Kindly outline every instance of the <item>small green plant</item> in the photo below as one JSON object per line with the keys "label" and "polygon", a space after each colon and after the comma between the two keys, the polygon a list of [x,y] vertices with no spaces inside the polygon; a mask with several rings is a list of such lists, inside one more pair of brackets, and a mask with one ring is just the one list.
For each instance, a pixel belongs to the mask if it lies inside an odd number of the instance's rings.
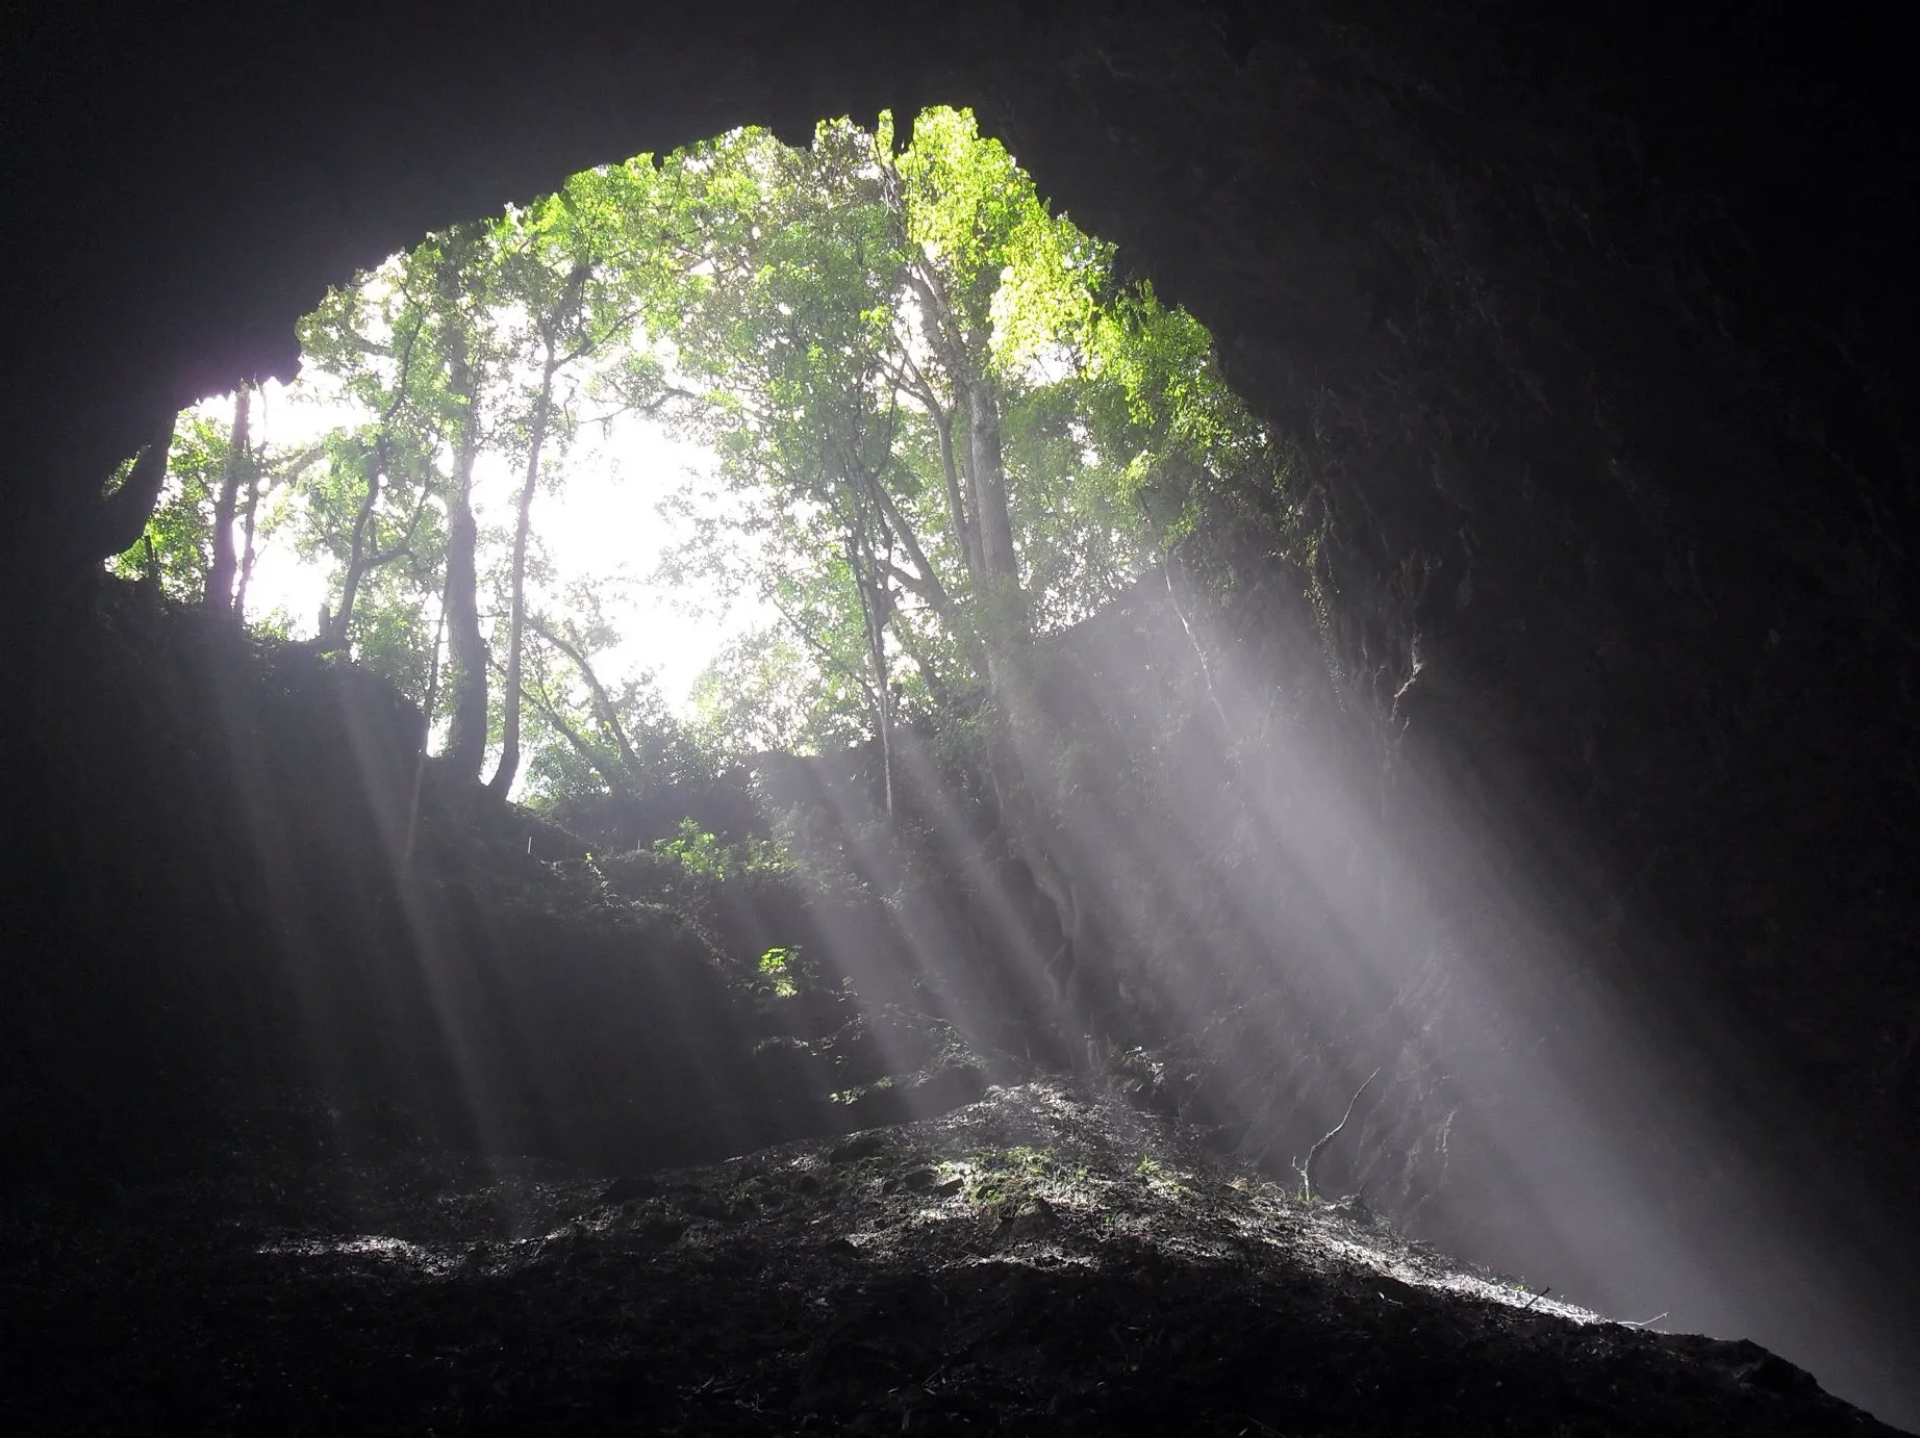
{"label": "small green plant", "polygon": [[797,980],[799,952],[798,947],[776,946],[767,950],[759,960],[759,971],[770,986],[774,996],[782,998],[794,997],[799,991]]}
{"label": "small green plant", "polygon": [[702,829],[696,820],[689,817],[681,821],[673,838],[655,841],[654,852],[661,858],[677,864],[690,873],[714,879],[726,878],[730,866],[731,850],[716,834]]}
{"label": "small green plant", "polygon": [[1136,1168],[1136,1173],[1148,1186],[1177,1198],[1186,1198],[1189,1194],[1188,1180],[1178,1170],[1170,1168],[1151,1154],[1143,1154]]}
{"label": "small green plant", "polygon": [[743,875],[789,873],[796,867],[784,848],[773,840],[751,838],[740,844],[729,843],[711,831],[703,829],[696,819],[690,817],[681,819],[674,837],[656,841],[652,849],[658,858],[677,865],[690,874],[714,882],[726,881]]}
{"label": "small green plant", "polygon": [[1020,1203],[1034,1196],[1043,1185],[1064,1178],[1058,1158],[1049,1151],[1017,1146],[1001,1152],[991,1152],[974,1155],[969,1162],[972,1172],[969,1196],[974,1202],[991,1207]]}

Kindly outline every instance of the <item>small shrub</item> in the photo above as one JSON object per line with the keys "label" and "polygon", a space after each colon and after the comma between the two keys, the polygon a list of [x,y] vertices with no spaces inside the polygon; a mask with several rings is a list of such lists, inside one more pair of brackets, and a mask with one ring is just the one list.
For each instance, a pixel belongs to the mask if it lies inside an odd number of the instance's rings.
{"label": "small shrub", "polygon": [[680,823],[674,837],[656,841],[652,850],[658,858],[677,865],[688,873],[713,882],[722,882],[742,876],[792,873],[796,867],[781,845],[768,839],[751,839],[739,844],[728,843],[715,833],[703,829],[695,818],[685,818]]}
{"label": "small shrub", "polygon": [[767,950],[759,960],[759,971],[770,987],[775,997],[792,997],[798,993],[799,953],[798,947],[776,946]]}

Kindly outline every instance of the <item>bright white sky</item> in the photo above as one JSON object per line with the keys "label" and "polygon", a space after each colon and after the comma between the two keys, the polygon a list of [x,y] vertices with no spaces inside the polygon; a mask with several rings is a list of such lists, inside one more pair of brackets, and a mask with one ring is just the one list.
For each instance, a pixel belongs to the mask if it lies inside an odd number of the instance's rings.
{"label": "bright white sky", "polygon": [[[566,485],[558,495],[542,492],[535,501],[534,528],[557,570],[553,595],[582,580],[599,588],[606,614],[626,640],[597,667],[608,683],[646,667],[655,671],[663,696],[681,714],[687,713],[690,687],[722,646],[745,629],[765,621],[769,611],[748,596],[728,608],[711,597],[664,590],[650,581],[663,547],[678,531],[656,508],[671,492],[706,476],[711,458],[700,446],[677,440],[649,419],[624,415],[606,426],[584,426],[565,462]],[[356,417],[327,380],[310,370],[290,386],[269,380],[255,396],[251,418],[254,441],[282,449],[299,446]],[[249,614],[260,617],[280,608],[292,616],[295,637],[312,636],[328,592],[328,570],[299,560],[287,531],[261,540],[248,596]],[[475,509],[481,531],[510,525],[520,478],[500,456],[484,454],[476,470]],[[232,396],[206,400],[198,409],[223,426],[232,422]]]}

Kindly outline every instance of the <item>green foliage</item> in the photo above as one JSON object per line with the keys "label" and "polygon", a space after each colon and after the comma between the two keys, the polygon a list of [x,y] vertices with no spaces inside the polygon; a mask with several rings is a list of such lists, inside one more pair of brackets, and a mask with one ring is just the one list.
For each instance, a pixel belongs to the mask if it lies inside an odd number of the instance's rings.
{"label": "green foliage", "polygon": [[550,804],[565,799],[610,792],[631,799],[660,787],[709,779],[717,772],[719,757],[695,728],[672,713],[650,671],[633,672],[615,680],[602,680],[597,656],[620,641],[619,629],[606,617],[607,588],[576,585],[567,589],[559,615],[536,614],[530,626],[523,684],[530,699],[529,737],[535,748],[528,772],[530,801]]}
{"label": "green foliage", "polygon": [[424,595],[383,586],[371,599],[356,606],[351,635],[354,655],[362,666],[390,680],[401,693],[417,705],[425,700],[432,645],[433,616]]}
{"label": "green foliage", "polygon": [[967,518],[950,480],[969,481],[964,420],[976,380],[990,380],[1024,598],[1016,607],[1044,629],[1062,628],[1096,610],[1193,517],[1191,495],[1212,474],[1270,462],[1263,437],[1220,378],[1205,331],[1184,312],[1165,310],[1146,286],[1114,287],[1111,249],[1050,212],[1012,157],[962,110],[932,109],[917,118],[912,144],[896,154],[890,117],[871,135],[844,121],[821,124],[810,151],[793,151],[762,131],[744,130],[667,159],[655,194],[692,267],[664,278],[651,312],[701,393],[683,421],[719,453],[721,476],[748,514],[743,526],[708,525],[678,558],[677,578],[700,572],[770,600],[795,644],[755,635],[717,665],[701,697],[709,725],[766,745],[844,742],[848,725],[872,726],[882,698],[863,616],[877,603],[887,629],[895,702],[936,718],[982,677],[969,648],[1007,625],[1004,599],[984,590],[959,542]]}
{"label": "green foliage", "polygon": [[751,838],[741,843],[729,843],[710,831],[703,830],[696,819],[686,818],[679,825],[674,838],[655,841],[653,852],[659,859],[678,866],[689,874],[711,882],[721,882],[747,876],[791,874],[794,864],[781,846],[770,840]]}
{"label": "green foliage", "polygon": [[1023,1146],[969,1153],[963,1161],[945,1166],[962,1184],[962,1193],[971,1202],[1004,1211],[1016,1209],[1035,1198],[1060,1197],[1086,1185],[1091,1173],[1086,1163],[1073,1163],[1054,1149]]}
{"label": "green foliage", "polygon": [[[501,675],[509,623],[518,615],[530,792],[549,800],[596,791],[627,795],[764,750],[823,751],[868,741],[888,723],[916,722],[938,752],[981,752],[989,649],[1012,633],[1057,631],[1094,613],[1227,494],[1268,513],[1284,505],[1281,456],[1225,383],[1205,328],[1142,285],[1116,281],[1113,248],[1052,211],[1012,155],[962,108],[923,111],[903,147],[887,114],[871,132],[844,119],[822,122],[804,150],[755,129],[573,175],[556,193],[435,235],[329,294],[300,327],[306,372],[351,414],[303,461],[275,468],[283,487],[264,524],[333,575],[333,614],[352,609],[336,638],[418,701],[449,702],[440,635],[454,514],[465,505],[477,456],[546,490],[562,485],[589,416],[642,411],[711,449],[716,485],[678,497],[690,535],[659,576],[680,588],[763,603],[777,621],[738,637],[699,681],[689,721],[672,716],[649,675],[609,672],[624,637],[604,591],[544,589],[538,533],[528,539],[522,606],[510,532],[481,532],[475,611],[493,626],[490,674]],[[205,572],[212,494],[224,469],[227,437],[215,418],[194,418],[176,437],[169,488],[144,545],[115,562],[121,573],[156,571],[170,593],[193,598]],[[1017,573],[985,572],[977,542],[999,487]],[[698,866],[713,858],[693,843],[674,859]],[[992,433],[987,449],[971,451],[969,425]]]}
{"label": "green foliage", "polygon": [[774,997],[793,997],[799,993],[798,975],[800,970],[799,950],[792,947],[776,946],[769,949],[761,956],[758,967],[762,977],[768,984]]}
{"label": "green foliage", "polygon": [[[314,450],[289,451],[253,442],[237,457],[234,450],[235,395],[208,400],[178,416],[169,450],[166,477],[140,539],[124,553],[108,561],[107,570],[123,578],[152,582],[174,602],[197,605],[207,601],[209,571],[213,564],[220,497],[225,481],[235,483],[231,560],[237,568],[228,580],[246,584],[241,572],[252,560],[246,549],[263,534],[262,521],[286,496],[271,497],[314,460]],[[279,634],[286,628],[284,615],[251,624],[256,632]],[[125,479],[133,464],[130,459],[109,482],[110,491]]]}
{"label": "green foliage", "polygon": [[832,752],[860,741],[866,735],[864,699],[842,665],[827,669],[808,657],[803,641],[777,628],[763,627],[736,638],[713,661],[693,688],[693,731],[698,742],[719,761],[743,759],[764,752],[809,753]]}
{"label": "green foliage", "polygon": [[1160,306],[1149,284],[1144,282],[1121,294],[1092,318],[1084,334],[1091,422],[1111,452],[1129,454],[1120,483],[1122,492],[1148,515],[1161,544],[1170,543],[1187,535],[1198,519],[1204,496],[1228,480],[1250,479],[1277,492],[1283,483],[1286,463],[1268,435],[1224,381],[1209,333],[1189,313]]}
{"label": "green foliage", "polygon": [[226,428],[208,414],[190,412],[178,423],[169,453],[167,477],[158,502],[140,542],[109,563],[109,571],[128,579],[157,578],[163,593],[180,603],[199,603],[203,597],[212,543],[214,498],[228,462],[230,443]]}
{"label": "green foliage", "polygon": [[425,698],[446,542],[446,440],[459,406],[449,393],[444,342],[457,320],[441,284],[453,236],[431,240],[330,294],[300,327],[304,361],[359,418],[334,429],[321,441],[320,459],[298,475],[272,523],[273,533],[287,532],[301,558],[327,567],[333,578],[330,614],[348,613],[340,638],[354,657],[387,674],[417,701]]}

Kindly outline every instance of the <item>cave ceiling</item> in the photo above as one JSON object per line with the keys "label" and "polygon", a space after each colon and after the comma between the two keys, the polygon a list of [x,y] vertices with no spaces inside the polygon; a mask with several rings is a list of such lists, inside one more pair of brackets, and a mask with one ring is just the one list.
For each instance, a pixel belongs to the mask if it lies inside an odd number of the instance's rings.
{"label": "cave ceiling", "polygon": [[800,139],[821,115],[965,102],[1012,143],[1052,197],[1215,327],[1244,389],[1310,435],[1314,393],[1357,394],[1412,326],[1418,250],[1500,222],[1499,170],[1522,166],[1611,203],[1646,177],[1609,172],[1644,163],[1653,182],[1711,185],[1712,202],[1778,198],[1788,225],[1775,247],[1807,262],[1810,291],[1872,250],[1899,253],[1885,226],[1911,137],[1875,133],[1876,162],[1861,163],[1854,128],[1887,55],[1836,6],[1756,19],[1752,9],[1607,6],[1542,20],[1527,6],[1306,4],[851,4],[561,4],[44,7],[12,24],[5,119],[14,223],[7,227],[10,487],[88,486],[150,433],[154,416],[252,374],[288,374],[296,360],[291,324],[332,284],[435,227],[541,191],[575,168],[757,121]]}
{"label": "cave ceiling", "polygon": [[[1235,386],[1292,441],[1332,612],[1327,660],[1381,722],[1381,754],[1403,740],[1452,801],[1491,814],[1605,922],[1632,984],[1680,973],[1715,1005],[1740,1010],[1771,1070],[1821,1108],[1817,1152],[1851,1151],[1890,1194],[1920,1183],[1920,885],[1920,591],[1910,571],[1920,450],[1912,352],[1915,138],[1897,46],[1862,5],[1592,5],[1124,0],[830,4],[343,4],[39,7],[7,21],[0,117],[6,147],[4,475],[12,558],[30,556],[174,410],[245,377],[292,376],[295,322],[332,285],[436,228],[546,191],[574,170],[757,122],[800,142],[820,117],[968,104],[1057,204],[1211,328]],[[9,639],[44,595],[15,584]]]}
{"label": "cave ceiling", "polygon": [[[1920,1088],[1907,1031],[1878,1017],[1912,1002],[1913,741],[1920,728],[1908,545],[1914,526],[1914,365],[1900,342],[1912,311],[1912,141],[1887,40],[1842,6],[1554,9],[1500,5],[1040,3],[649,6],[645,4],[44,8],[9,23],[5,350],[10,544],[23,555],[177,408],[242,378],[293,373],[293,323],[333,284],[434,228],[540,192],[580,167],[758,122],[799,141],[820,116],[971,104],[1059,205],[1212,327],[1235,385],[1297,445],[1334,613],[1332,662],[1382,715],[1439,751],[1470,802],[1532,816],[1531,843],[1593,879],[1595,905],[1646,914],[1812,1072],[1855,1032],[1869,1040],[1851,1059],[1899,1126]],[[1819,975],[1762,989],[1742,969],[1789,953],[1855,957],[1858,981],[1811,1038],[1801,1033]],[[1729,911],[1724,896],[1742,887],[1785,896]]]}

